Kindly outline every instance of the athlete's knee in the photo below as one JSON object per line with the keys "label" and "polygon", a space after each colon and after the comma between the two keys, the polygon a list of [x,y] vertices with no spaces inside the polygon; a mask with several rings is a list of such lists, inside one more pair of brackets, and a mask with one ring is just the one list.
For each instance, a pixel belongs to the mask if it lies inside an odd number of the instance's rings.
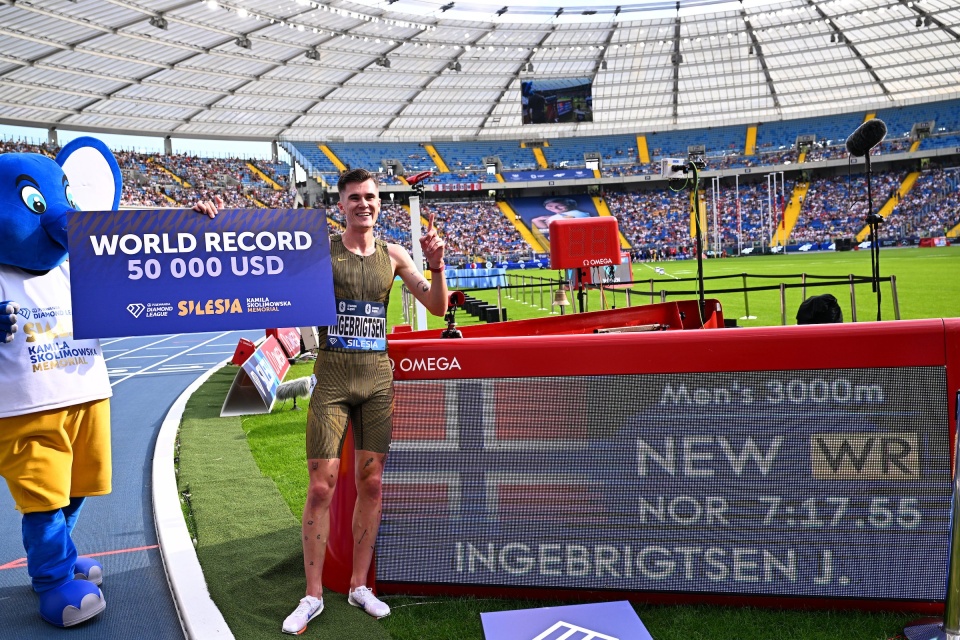
{"label": "athlete's knee", "polygon": [[382,496],[382,473],[368,474],[358,477],[357,482],[357,487],[358,497],[366,500],[379,501]]}
{"label": "athlete's knee", "polygon": [[336,484],[336,471],[334,470],[328,474],[311,474],[306,496],[308,505],[315,507],[321,507],[328,506],[332,500]]}
{"label": "athlete's knee", "polygon": [[310,507],[326,507],[331,503],[334,492],[333,488],[323,483],[311,483],[308,488],[307,493],[307,505]]}

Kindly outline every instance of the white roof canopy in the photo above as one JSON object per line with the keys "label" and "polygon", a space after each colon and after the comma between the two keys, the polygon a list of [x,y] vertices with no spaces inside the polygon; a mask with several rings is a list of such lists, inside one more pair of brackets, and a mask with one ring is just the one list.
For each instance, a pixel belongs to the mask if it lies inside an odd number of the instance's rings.
{"label": "white roof canopy", "polygon": [[[740,2],[644,0],[619,6],[600,1],[488,0],[333,0],[329,1],[179,0],[0,0],[0,121],[14,124],[180,137],[319,140],[419,140],[484,137],[527,138],[635,132],[777,120],[837,112],[865,110],[960,96],[960,6],[957,0],[744,0]],[[592,78],[594,122],[521,126],[521,79]]]}

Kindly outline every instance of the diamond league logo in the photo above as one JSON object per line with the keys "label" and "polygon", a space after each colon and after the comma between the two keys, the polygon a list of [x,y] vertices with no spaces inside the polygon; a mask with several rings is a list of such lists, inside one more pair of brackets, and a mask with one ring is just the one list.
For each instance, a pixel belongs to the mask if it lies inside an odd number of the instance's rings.
{"label": "diamond league logo", "polygon": [[30,310],[24,307],[21,307],[17,313],[24,318],[24,319],[29,320],[31,316],[31,314]]}
{"label": "diamond league logo", "polygon": [[138,318],[142,313],[145,309],[145,305],[138,303],[132,303],[127,305],[126,309],[133,317]]}

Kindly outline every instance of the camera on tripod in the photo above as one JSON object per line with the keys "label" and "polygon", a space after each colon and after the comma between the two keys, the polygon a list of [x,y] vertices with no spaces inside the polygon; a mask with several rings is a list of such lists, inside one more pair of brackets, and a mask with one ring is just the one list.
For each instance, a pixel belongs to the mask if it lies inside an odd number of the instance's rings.
{"label": "camera on tripod", "polygon": [[460,291],[454,291],[449,294],[447,311],[444,318],[447,323],[447,328],[442,331],[441,338],[463,338],[462,333],[456,328],[455,317],[455,313],[458,307],[462,307],[465,303],[465,295]]}
{"label": "camera on tripod", "polygon": [[706,163],[702,155],[690,156],[686,160],[675,158],[665,158],[661,159],[661,177],[669,179],[686,179],[689,173],[695,168],[699,171],[705,169]]}

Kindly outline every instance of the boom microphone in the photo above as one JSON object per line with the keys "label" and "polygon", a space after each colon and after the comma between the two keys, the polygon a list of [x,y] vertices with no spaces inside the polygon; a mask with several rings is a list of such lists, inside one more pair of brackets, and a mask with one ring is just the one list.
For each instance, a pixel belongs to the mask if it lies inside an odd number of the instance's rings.
{"label": "boom microphone", "polygon": [[307,377],[303,377],[280,383],[276,390],[276,398],[280,400],[294,399],[293,409],[299,409],[296,403],[297,397],[310,397],[316,384],[316,376],[313,374]]}
{"label": "boom microphone", "polygon": [[875,118],[865,122],[861,125],[850,135],[846,141],[846,147],[849,153],[854,156],[859,157],[866,155],[871,149],[882,141],[888,131],[884,121]]}

